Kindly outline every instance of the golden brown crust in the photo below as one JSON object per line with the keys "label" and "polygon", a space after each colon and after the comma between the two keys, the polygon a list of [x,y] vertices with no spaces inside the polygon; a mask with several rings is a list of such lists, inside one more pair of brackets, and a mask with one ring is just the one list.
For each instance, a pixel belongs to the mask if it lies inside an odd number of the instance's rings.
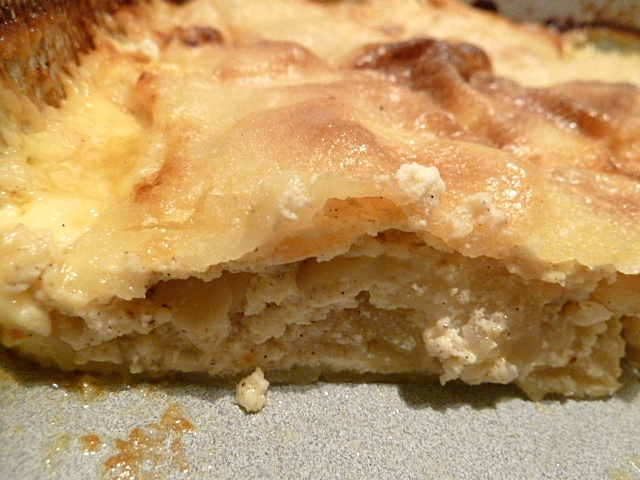
{"label": "golden brown crust", "polygon": [[123,4],[127,3],[131,0],[47,0],[36,2],[25,0],[11,0],[3,3],[0,9],[0,55],[2,59],[0,78],[3,84],[27,95],[34,101],[58,105],[65,95],[63,84],[64,73],[73,63],[78,64],[81,55],[94,48],[93,38],[95,29],[104,25],[104,15],[113,13]]}

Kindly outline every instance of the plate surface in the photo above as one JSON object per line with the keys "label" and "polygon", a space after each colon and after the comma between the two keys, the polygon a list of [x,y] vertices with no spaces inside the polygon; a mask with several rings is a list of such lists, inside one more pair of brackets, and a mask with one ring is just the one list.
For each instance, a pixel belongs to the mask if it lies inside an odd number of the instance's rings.
{"label": "plate surface", "polygon": [[623,389],[612,398],[586,401],[558,399],[531,402],[513,388],[498,386],[354,384],[316,384],[304,386],[274,386],[269,389],[269,402],[262,412],[248,415],[235,404],[233,390],[192,383],[131,384],[96,381],[94,377],[44,372],[13,362],[3,354],[0,358],[0,478],[35,479],[140,479],[261,478],[294,479],[304,478],[527,479],[640,479],[640,384],[634,372],[628,372]]}

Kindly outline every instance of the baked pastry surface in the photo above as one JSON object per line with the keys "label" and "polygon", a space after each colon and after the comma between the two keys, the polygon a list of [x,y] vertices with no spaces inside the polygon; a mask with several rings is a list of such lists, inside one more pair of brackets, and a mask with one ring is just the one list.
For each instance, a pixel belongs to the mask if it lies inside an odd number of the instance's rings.
{"label": "baked pastry surface", "polygon": [[621,358],[638,356],[640,331],[640,49],[622,41],[612,50],[599,32],[560,33],[534,25],[515,25],[501,18],[451,1],[403,2],[226,1],[198,0],[181,4],[152,2],[122,6],[94,37],[95,48],[64,78],[65,97],[57,107],[35,103],[13,88],[0,89],[2,209],[0,213],[1,343],[25,356],[66,369],[120,370],[138,373],[199,372],[218,377],[237,377],[260,367],[271,380],[300,381],[338,373],[392,375],[396,378],[439,376],[442,381],[515,383],[533,398],[552,393],[583,396],[608,395],[617,389]]}

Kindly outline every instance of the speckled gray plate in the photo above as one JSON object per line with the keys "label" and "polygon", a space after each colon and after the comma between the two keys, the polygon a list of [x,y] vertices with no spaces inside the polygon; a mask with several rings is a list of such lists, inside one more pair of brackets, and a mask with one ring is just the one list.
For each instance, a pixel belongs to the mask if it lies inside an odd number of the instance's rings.
{"label": "speckled gray plate", "polygon": [[[235,404],[232,390],[187,383],[145,384],[106,383],[97,396],[82,394],[77,382],[55,372],[32,371],[0,354],[0,479],[39,479],[146,478],[151,479],[248,478],[296,479],[300,478],[533,479],[640,479],[640,384],[635,374],[628,372],[623,389],[612,398],[586,401],[552,399],[534,403],[514,389],[497,386],[354,384],[317,384],[305,386],[277,386],[269,389],[269,403],[261,413],[248,415]],[[129,448],[129,458],[115,469],[108,468],[121,460],[124,447]],[[160,421],[167,410],[175,414],[169,421]],[[145,444],[144,436],[159,439],[155,444]]]}

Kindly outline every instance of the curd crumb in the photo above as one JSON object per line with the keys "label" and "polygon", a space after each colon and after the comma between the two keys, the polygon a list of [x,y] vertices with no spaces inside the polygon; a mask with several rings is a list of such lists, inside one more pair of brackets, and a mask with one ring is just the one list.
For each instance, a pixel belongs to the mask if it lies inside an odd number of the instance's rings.
{"label": "curd crumb", "polygon": [[264,407],[267,401],[267,397],[266,393],[270,383],[265,378],[263,372],[259,366],[253,373],[240,381],[236,387],[236,403],[249,412],[258,412]]}

